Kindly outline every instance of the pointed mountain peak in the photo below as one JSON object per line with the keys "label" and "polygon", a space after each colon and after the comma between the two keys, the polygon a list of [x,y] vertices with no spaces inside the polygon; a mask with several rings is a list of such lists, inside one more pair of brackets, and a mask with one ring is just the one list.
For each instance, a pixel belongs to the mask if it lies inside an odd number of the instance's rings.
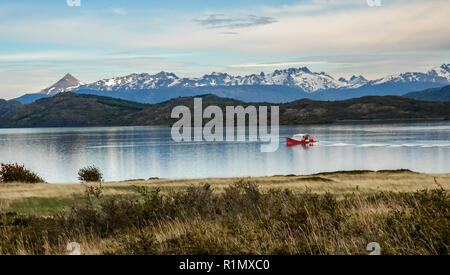
{"label": "pointed mountain peak", "polygon": [[80,81],[72,75],[69,73],[68,73],[59,81],[57,82],[61,82],[62,81],[66,83],[70,83],[74,84],[76,83],[80,83]]}
{"label": "pointed mountain peak", "polygon": [[309,73],[313,73],[306,67],[301,67],[297,68],[280,69],[278,69],[274,71],[273,75],[288,74],[295,74],[300,72]]}
{"label": "pointed mountain peak", "polygon": [[429,74],[436,75],[440,77],[445,78],[449,80],[450,80],[450,64],[442,64],[441,66],[435,67],[431,69],[427,72]]}
{"label": "pointed mountain peak", "polygon": [[450,71],[450,64],[443,64],[439,67],[442,69],[447,70],[445,71]]}
{"label": "pointed mountain peak", "polygon": [[209,74],[206,74],[202,77],[225,77],[230,75],[227,73],[217,72],[213,72]]}
{"label": "pointed mountain peak", "polygon": [[83,83],[69,73],[66,74],[66,75],[57,82],[51,86],[45,89],[40,92],[42,94],[50,95],[54,95],[61,92],[70,91],[70,90],[79,86],[83,84]]}
{"label": "pointed mountain peak", "polygon": [[367,81],[367,79],[361,75],[358,76],[354,75],[350,78],[350,81]]}
{"label": "pointed mountain peak", "polygon": [[311,71],[306,67],[301,67],[297,70],[302,71],[306,73],[311,73]]}
{"label": "pointed mountain peak", "polygon": [[154,75],[158,77],[169,78],[173,78],[178,79],[178,75],[177,77],[174,73],[162,71],[160,72]]}
{"label": "pointed mountain peak", "polygon": [[66,74],[66,75],[53,85],[54,86],[59,84],[62,85],[76,85],[80,83],[80,81],[69,73]]}

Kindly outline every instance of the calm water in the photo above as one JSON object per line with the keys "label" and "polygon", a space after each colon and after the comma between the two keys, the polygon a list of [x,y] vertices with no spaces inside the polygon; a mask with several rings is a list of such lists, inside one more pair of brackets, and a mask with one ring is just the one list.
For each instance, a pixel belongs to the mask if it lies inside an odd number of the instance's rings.
{"label": "calm water", "polygon": [[[280,147],[275,153],[260,153],[260,143],[256,142],[229,143],[225,142],[208,142],[176,143],[171,140],[169,127],[117,127],[81,128],[0,129],[0,162],[18,162],[35,171],[49,182],[73,182],[77,180],[77,172],[79,168],[93,164],[101,168],[106,181],[156,177],[167,177],[172,178],[252,176],[283,174],[307,174],[328,171],[362,169],[378,170],[404,168],[422,172],[443,173],[450,173],[450,122],[432,122],[434,123],[361,124],[321,125],[280,127]],[[284,137],[303,132],[309,133],[320,141],[313,147],[304,148],[300,146],[285,148]]]}

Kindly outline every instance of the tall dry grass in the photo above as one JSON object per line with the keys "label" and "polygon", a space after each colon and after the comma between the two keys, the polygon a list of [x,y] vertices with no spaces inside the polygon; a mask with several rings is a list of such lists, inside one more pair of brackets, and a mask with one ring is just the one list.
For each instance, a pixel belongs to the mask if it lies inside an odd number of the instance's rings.
{"label": "tall dry grass", "polygon": [[309,191],[299,192],[278,188],[262,189],[252,181],[241,180],[226,187],[220,192],[215,192],[209,184],[193,185],[181,190],[161,192],[159,188],[140,186],[135,187],[139,196],[134,199],[102,196],[101,189],[87,188],[84,203],[74,202],[69,210],[46,217],[23,216],[12,213],[0,215],[0,254],[65,254],[67,242],[80,242],[83,254],[367,254],[364,250],[369,242],[380,242],[382,254],[448,254],[450,241],[449,216],[450,197],[444,188],[412,192],[378,192],[371,194],[345,194],[340,200],[330,193],[316,194]]}

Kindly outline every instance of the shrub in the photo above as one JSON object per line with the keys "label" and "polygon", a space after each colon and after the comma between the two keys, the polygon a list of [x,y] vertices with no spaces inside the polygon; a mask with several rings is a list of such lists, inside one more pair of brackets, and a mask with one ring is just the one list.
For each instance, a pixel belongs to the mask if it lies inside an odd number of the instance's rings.
{"label": "shrub", "polygon": [[35,173],[24,168],[24,165],[20,165],[16,163],[12,164],[7,164],[1,163],[0,178],[0,182],[6,183],[9,182],[16,182],[33,183],[44,182],[44,180],[36,174]]}
{"label": "shrub", "polygon": [[88,167],[81,168],[78,173],[79,176],[78,179],[83,182],[91,182],[102,181],[103,177],[102,174],[98,168],[94,166],[86,166]]}

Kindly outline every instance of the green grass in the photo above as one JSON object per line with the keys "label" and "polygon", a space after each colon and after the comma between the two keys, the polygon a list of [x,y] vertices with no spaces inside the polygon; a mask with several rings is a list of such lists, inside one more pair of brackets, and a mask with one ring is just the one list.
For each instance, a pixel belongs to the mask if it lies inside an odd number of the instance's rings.
{"label": "green grass", "polygon": [[22,215],[48,216],[63,210],[71,205],[76,201],[80,202],[85,199],[81,197],[69,198],[52,198],[34,197],[29,198],[21,199],[9,204],[8,208],[5,210],[8,212],[13,212]]}
{"label": "green grass", "polygon": [[[7,207],[3,209],[3,212],[7,212],[16,213],[20,215],[33,216],[44,217],[48,217],[56,213],[59,213],[64,211],[75,205],[85,204],[87,201],[85,196],[73,196],[71,197],[55,198],[37,197],[33,197],[16,200],[10,203],[9,203]],[[136,195],[129,194],[127,195],[124,194],[120,195],[105,195],[103,199],[129,199],[131,200],[137,198],[137,192]],[[100,203],[97,200],[95,203],[96,204]],[[128,188],[132,190],[132,187]]]}

